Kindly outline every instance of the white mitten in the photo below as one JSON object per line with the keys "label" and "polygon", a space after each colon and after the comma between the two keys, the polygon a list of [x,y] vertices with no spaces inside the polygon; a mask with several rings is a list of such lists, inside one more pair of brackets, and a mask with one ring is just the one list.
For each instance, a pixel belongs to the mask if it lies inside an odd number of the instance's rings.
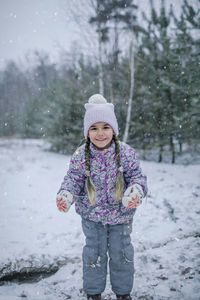
{"label": "white mitten", "polygon": [[56,203],[59,210],[63,212],[67,212],[69,210],[71,205],[73,201],[73,196],[70,192],[65,190],[61,190],[57,195],[56,199]]}
{"label": "white mitten", "polygon": [[131,186],[125,191],[122,201],[123,205],[128,208],[136,208],[141,202],[144,195],[142,188],[139,184],[135,184]]}

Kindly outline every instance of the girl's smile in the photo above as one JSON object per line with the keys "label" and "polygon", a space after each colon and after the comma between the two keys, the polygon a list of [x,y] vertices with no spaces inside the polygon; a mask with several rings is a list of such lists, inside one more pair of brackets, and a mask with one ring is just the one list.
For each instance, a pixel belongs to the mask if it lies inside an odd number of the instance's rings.
{"label": "girl's smile", "polygon": [[107,148],[110,146],[113,136],[113,132],[114,134],[112,127],[108,124],[104,122],[98,122],[94,124],[89,128],[88,135],[91,141],[97,148],[97,149],[102,150]]}

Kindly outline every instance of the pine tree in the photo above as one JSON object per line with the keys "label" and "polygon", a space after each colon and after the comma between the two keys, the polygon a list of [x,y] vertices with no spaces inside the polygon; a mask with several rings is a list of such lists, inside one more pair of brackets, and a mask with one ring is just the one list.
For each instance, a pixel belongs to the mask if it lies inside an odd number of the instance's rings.
{"label": "pine tree", "polygon": [[192,144],[195,139],[198,143],[200,136],[199,126],[200,122],[199,113],[200,109],[199,90],[199,84],[200,70],[199,66],[200,56],[200,40],[199,36],[200,28],[200,9],[192,6],[185,0],[180,18],[177,18],[172,9],[172,13],[177,29],[175,33],[174,52],[179,59],[178,66],[179,70],[179,75],[176,79],[177,91],[177,97],[181,98],[180,110],[182,114],[179,114],[179,127],[177,133],[177,138],[179,142],[181,153],[182,147],[182,143]]}

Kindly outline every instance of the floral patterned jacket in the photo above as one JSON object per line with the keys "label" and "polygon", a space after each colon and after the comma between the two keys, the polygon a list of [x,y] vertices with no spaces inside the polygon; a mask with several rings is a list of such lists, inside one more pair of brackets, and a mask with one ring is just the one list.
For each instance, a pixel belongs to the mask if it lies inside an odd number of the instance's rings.
{"label": "floral patterned jacket", "polygon": [[[90,146],[91,154],[91,176],[96,189],[96,203],[93,207],[90,203],[85,185],[86,176],[84,151],[85,145],[83,145],[76,150],[71,159],[69,169],[66,175],[59,191],[66,190],[70,192],[73,196],[73,200],[75,203],[76,212],[86,219],[104,224],[114,225],[128,222],[134,216],[136,209],[134,208],[125,208],[120,200],[117,202],[114,197],[116,175],[118,171],[115,156],[115,143],[113,142],[109,148],[99,151],[91,142]],[[120,142],[120,150],[121,164],[123,169],[124,185],[124,191],[130,186],[137,183],[142,186],[145,196],[147,193],[147,185],[146,176],[142,173],[137,156],[134,149],[125,143]]]}

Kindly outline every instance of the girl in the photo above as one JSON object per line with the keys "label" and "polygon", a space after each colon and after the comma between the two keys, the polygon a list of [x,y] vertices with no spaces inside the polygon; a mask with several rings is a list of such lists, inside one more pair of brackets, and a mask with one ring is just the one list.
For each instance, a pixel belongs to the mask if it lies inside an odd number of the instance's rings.
{"label": "girl", "polygon": [[86,143],[77,149],[71,159],[70,166],[59,191],[56,200],[59,211],[67,212],[74,201],[76,212],[82,216],[82,226],[86,239],[86,243],[83,249],[83,289],[87,295],[87,299],[93,299],[100,300],[106,284],[107,267],[108,255],[109,257],[109,263],[110,279],[113,292],[116,294],[116,299],[126,300],[131,299],[130,295],[133,285],[134,266],[133,261],[133,249],[130,236],[132,229],[132,220],[137,207],[145,196],[147,192],[146,177],[142,173],[135,150],[126,144],[118,141],[118,125],[114,110],[113,104],[107,102],[103,96],[96,94],[91,97],[85,107],[86,110],[84,120],[84,135],[86,139]]}

